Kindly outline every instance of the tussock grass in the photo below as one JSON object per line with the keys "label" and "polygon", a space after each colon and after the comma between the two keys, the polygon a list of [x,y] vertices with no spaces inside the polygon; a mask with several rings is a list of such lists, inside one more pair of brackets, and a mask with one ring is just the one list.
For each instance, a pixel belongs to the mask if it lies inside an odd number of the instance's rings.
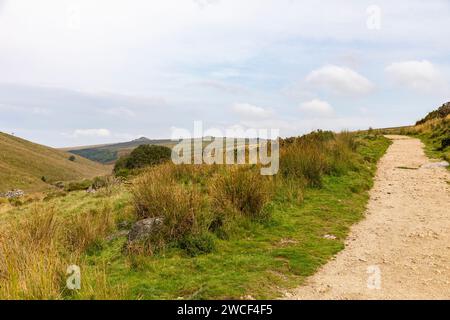
{"label": "tussock grass", "polygon": [[320,187],[322,183],[322,179],[325,174],[342,174],[354,168],[355,151],[357,146],[354,135],[347,132],[336,134],[329,132],[318,131],[295,139],[287,139],[284,143],[280,153],[280,168],[282,175],[286,178],[292,178],[303,179],[309,186],[316,187]]}
{"label": "tussock grass", "polygon": [[267,212],[264,212],[264,208],[271,199],[273,192],[273,186],[272,179],[266,176],[262,176],[256,166],[233,166],[221,174],[217,174],[211,182],[210,193],[213,205],[213,210],[220,213],[225,214],[230,208],[238,213],[255,220],[264,220],[267,216]]}
{"label": "tussock grass", "polygon": [[[34,205],[27,216],[10,222],[2,226],[0,236],[0,299],[64,299],[69,293],[72,298],[85,299],[93,297],[99,299],[110,297],[120,297],[121,288],[114,294],[114,288],[101,278],[101,270],[87,266],[82,254],[87,245],[104,235],[105,225],[105,215],[100,214],[101,218],[87,219],[95,216],[91,214],[82,218],[75,218],[67,223],[52,206]],[[77,292],[68,292],[66,285],[66,273],[67,267],[74,264],[80,266],[83,278],[87,285]]]}
{"label": "tussock grass", "polygon": [[176,241],[186,236],[194,234],[198,234],[207,229],[210,219],[204,207],[205,206],[203,197],[199,190],[194,186],[190,185],[184,185],[177,182],[174,177],[174,165],[166,164],[158,167],[150,168],[141,175],[135,182],[132,192],[135,211],[138,219],[153,218],[158,218],[162,219],[162,225],[158,230],[145,244],[150,252],[165,246],[169,242]]}
{"label": "tussock grass", "polygon": [[100,247],[102,241],[107,235],[111,233],[115,225],[111,209],[108,205],[105,204],[98,209],[80,213],[71,217],[67,223],[66,228],[66,234],[65,241],[72,252],[83,252],[94,247]]}

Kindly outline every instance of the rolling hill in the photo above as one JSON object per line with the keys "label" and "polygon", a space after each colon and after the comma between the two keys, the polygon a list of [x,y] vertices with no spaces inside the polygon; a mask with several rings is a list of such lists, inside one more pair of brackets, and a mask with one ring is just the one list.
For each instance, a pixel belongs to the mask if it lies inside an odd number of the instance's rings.
{"label": "rolling hill", "polygon": [[45,146],[33,143],[23,139],[0,132],[0,192],[18,188],[30,191],[36,191],[44,189],[48,187],[48,183],[59,181],[67,181],[85,178],[90,178],[101,175],[107,174],[111,171],[110,167],[102,165],[81,157],[76,156],[70,160],[71,154]]}
{"label": "rolling hill", "polygon": [[67,148],[61,149],[73,154],[81,156],[94,161],[106,164],[114,163],[119,157],[129,154],[135,148],[141,145],[160,145],[170,147],[172,147],[177,143],[169,139],[153,140],[143,137],[138,139],[127,142],[112,144],[93,146]]}

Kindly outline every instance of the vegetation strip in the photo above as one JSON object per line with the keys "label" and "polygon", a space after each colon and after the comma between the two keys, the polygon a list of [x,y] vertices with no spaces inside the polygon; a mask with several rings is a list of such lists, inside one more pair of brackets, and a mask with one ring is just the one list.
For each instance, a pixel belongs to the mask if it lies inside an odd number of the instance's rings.
{"label": "vegetation strip", "polygon": [[[282,141],[280,175],[272,178],[262,177],[254,167],[190,166],[158,165],[138,174],[130,188],[109,178],[95,194],[77,191],[46,198],[9,210],[7,215],[2,215],[0,249],[3,253],[0,263],[0,298],[55,299],[80,299],[133,298],[149,299],[272,298],[280,294],[280,289],[298,285],[341,249],[350,226],[362,218],[378,160],[388,147],[389,141],[381,136],[369,135],[334,134],[325,132],[318,132],[299,138]],[[162,217],[163,226],[158,232],[145,240],[133,244],[124,234],[137,219],[156,217]],[[74,263],[81,267],[83,283],[81,290],[71,291],[65,288],[65,267]]]}

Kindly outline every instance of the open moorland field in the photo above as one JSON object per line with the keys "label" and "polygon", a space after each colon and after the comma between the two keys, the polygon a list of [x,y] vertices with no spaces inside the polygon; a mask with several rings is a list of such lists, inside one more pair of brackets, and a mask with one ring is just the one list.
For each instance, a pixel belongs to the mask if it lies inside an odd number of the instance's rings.
{"label": "open moorland field", "polygon": [[[283,290],[297,286],[344,247],[344,241],[351,225],[362,219],[377,162],[389,146],[389,140],[377,134],[360,134],[317,132],[306,136],[282,141],[280,155],[280,173],[275,177],[264,177],[259,174],[258,166],[177,166],[167,163],[145,169],[121,182],[114,178],[104,178],[96,193],[64,190],[50,192],[27,203],[2,203],[0,220],[1,224],[0,249],[3,254],[0,263],[0,299],[149,299],[274,298],[282,295]],[[80,265],[83,285],[79,291],[66,290],[65,282],[67,265]],[[148,219],[155,230],[145,237],[132,237],[128,232],[132,225],[141,219]]]}
{"label": "open moorland field", "polygon": [[111,172],[111,168],[89,160],[61,151],[37,144],[6,134],[0,132],[0,193],[13,189],[23,189],[27,191],[38,191],[48,189],[50,184],[60,181],[78,180],[84,178],[90,178],[107,174]]}
{"label": "open moorland field", "polygon": [[[170,161],[171,149],[156,145],[141,145],[117,162],[112,175],[111,168],[62,152],[4,134],[0,136],[3,150],[2,165],[8,164],[11,171],[2,171],[4,188],[27,186],[26,197],[0,198],[0,299],[268,299],[288,296],[292,298],[325,297],[336,299],[366,297],[364,292],[354,292],[344,284],[341,276],[335,278],[335,272],[342,274],[366,263],[361,256],[380,257],[384,264],[398,259],[386,258],[386,252],[377,253],[369,232],[381,221],[381,229],[375,232],[382,240],[394,236],[388,243],[393,246],[389,252],[409,249],[395,244],[401,231],[382,234],[389,228],[403,230],[409,226],[413,235],[417,228],[431,229],[445,226],[438,220],[446,216],[433,209],[437,216],[431,220],[424,218],[416,193],[438,190],[436,201],[446,201],[438,192],[446,192],[441,170],[444,165],[434,160],[429,165],[417,140],[405,136],[419,137],[425,144],[425,151],[430,157],[448,159],[449,120],[447,111],[431,115],[414,126],[352,133],[342,132],[316,131],[303,136],[280,140],[280,170],[276,176],[264,176],[259,173],[263,165],[175,165]],[[80,290],[69,290],[66,285],[68,265],[80,267],[82,283]],[[382,134],[401,134],[380,164],[377,183],[368,202],[378,163],[392,142]],[[415,238],[408,237],[412,256],[433,252],[436,246],[414,245]],[[387,297],[419,297],[417,291],[405,289],[403,296],[395,284]],[[428,186],[421,192],[413,181],[424,179],[420,174],[429,177]],[[405,202],[401,207],[412,206],[402,217],[391,199]],[[420,200],[421,206],[434,206],[433,193]],[[430,292],[429,297],[438,297],[442,290],[435,286],[420,290]],[[355,224],[364,218],[367,206],[369,217],[352,229]],[[432,241],[443,240],[438,229]],[[408,275],[409,261],[400,265]],[[405,194],[398,199],[390,195],[401,191]],[[432,179],[428,170],[437,166]],[[351,230],[352,243],[346,240]],[[337,254],[337,258],[330,264],[326,263]],[[366,247],[364,254],[358,252]]]}

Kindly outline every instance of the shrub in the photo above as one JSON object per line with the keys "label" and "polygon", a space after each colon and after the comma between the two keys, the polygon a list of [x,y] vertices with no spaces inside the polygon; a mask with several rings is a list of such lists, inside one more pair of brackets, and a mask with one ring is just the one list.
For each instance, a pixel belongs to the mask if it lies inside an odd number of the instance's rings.
{"label": "shrub", "polygon": [[109,176],[107,176],[95,177],[92,182],[92,187],[97,190],[103,188],[110,188],[119,184],[121,180],[111,175]]}
{"label": "shrub", "polygon": [[74,162],[76,159],[77,158],[73,155],[71,155],[68,159],[69,161]]}
{"label": "shrub", "polygon": [[76,191],[85,190],[89,189],[92,185],[92,181],[86,179],[86,180],[70,182],[69,184],[65,186],[65,191],[69,192]]}
{"label": "shrub", "polygon": [[214,237],[209,233],[204,233],[197,235],[189,235],[183,238],[179,242],[179,247],[186,251],[188,255],[193,257],[198,255],[210,253],[214,251],[215,247]]}
{"label": "shrub", "polygon": [[171,149],[167,147],[163,146],[151,145],[141,145],[135,149],[127,156],[121,158],[117,161],[115,165],[114,172],[119,173],[124,169],[131,170],[160,164],[171,159]]}
{"label": "shrub", "polygon": [[219,218],[231,208],[235,210],[239,213],[256,220],[267,218],[267,213],[263,210],[266,204],[270,201],[273,189],[271,178],[266,176],[262,176],[256,166],[234,166],[220,173],[216,174],[211,184],[210,193],[213,202],[213,206]]}

